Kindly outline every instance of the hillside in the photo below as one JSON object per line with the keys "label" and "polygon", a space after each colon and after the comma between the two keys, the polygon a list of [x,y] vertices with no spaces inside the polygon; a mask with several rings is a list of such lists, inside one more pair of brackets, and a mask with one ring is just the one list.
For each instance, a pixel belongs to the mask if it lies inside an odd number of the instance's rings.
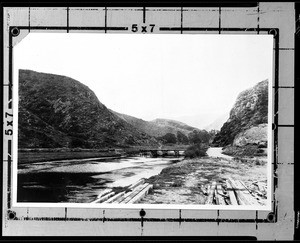
{"label": "hillside", "polygon": [[124,146],[125,144],[140,145],[157,145],[156,139],[140,131],[107,109],[107,107],[99,101],[93,91],[81,83],[68,77],[58,75],[43,73],[27,70],[19,70],[19,128],[19,147],[72,147],[95,148],[114,146]]}
{"label": "hillside", "polygon": [[263,147],[267,147],[267,134],[268,112],[268,79],[260,82],[253,87],[244,91],[239,94],[235,103],[233,107],[230,112],[230,116],[228,120],[224,123],[220,131],[216,136],[214,140],[214,144],[218,146],[225,146],[232,145],[238,147],[249,145],[253,145]]}
{"label": "hillside", "polygon": [[139,130],[151,136],[158,137],[164,136],[168,133],[172,133],[176,135],[178,131],[179,131],[188,136],[188,134],[194,130],[200,130],[198,129],[190,126],[184,123],[177,121],[166,119],[156,119],[151,121],[147,121],[127,115],[119,113],[112,111],[113,112],[125,121],[133,126]]}

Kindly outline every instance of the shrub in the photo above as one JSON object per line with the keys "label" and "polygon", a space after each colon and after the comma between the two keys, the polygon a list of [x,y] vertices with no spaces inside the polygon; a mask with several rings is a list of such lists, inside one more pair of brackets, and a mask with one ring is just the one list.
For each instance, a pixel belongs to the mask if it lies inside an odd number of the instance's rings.
{"label": "shrub", "polygon": [[206,152],[208,148],[208,146],[204,144],[199,143],[188,147],[185,152],[185,157],[187,158],[191,158],[202,157],[207,155]]}

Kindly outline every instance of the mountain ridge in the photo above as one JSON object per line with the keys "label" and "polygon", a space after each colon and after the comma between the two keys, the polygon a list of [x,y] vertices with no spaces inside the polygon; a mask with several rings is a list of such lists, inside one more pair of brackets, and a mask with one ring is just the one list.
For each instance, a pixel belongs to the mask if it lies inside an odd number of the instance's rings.
{"label": "mountain ridge", "polygon": [[[19,110],[21,111],[19,115],[19,144],[26,147],[38,147],[42,144],[51,147],[55,146],[70,147],[78,146],[90,148],[106,146],[123,146],[128,143],[138,145],[157,145],[157,141],[152,137],[139,131],[131,125],[125,122],[120,118],[109,111],[105,105],[100,102],[93,91],[87,86],[74,79],[65,76],[54,74],[50,74],[28,70],[19,70]],[[25,138],[29,135],[28,131],[38,134],[44,133],[44,136],[38,136],[45,141],[41,143],[36,139],[31,139],[31,143],[27,142]],[[30,121],[39,126],[35,127],[31,127]],[[61,136],[63,132],[64,136]]]}
{"label": "mountain ridge", "polygon": [[187,135],[194,130],[199,130],[199,129],[188,125],[182,122],[171,119],[157,118],[153,120],[149,121],[145,121],[145,120],[128,115],[116,112],[111,110],[114,113],[127,122],[134,126],[139,130],[151,136],[158,137],[164,136],[168,133],[172,133],[176,135],[179,130],[181,132],[187,136]]}

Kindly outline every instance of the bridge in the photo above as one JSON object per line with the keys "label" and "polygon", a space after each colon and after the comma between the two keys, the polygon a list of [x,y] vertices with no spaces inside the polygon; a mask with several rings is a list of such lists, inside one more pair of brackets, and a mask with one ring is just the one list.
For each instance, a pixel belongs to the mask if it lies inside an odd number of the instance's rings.
{"label": "bridge", "polygon": [[177,157],[184,156],[184,150],[174,149],[141,149],[139,154],[141,155],[139,156],[152,157]]}

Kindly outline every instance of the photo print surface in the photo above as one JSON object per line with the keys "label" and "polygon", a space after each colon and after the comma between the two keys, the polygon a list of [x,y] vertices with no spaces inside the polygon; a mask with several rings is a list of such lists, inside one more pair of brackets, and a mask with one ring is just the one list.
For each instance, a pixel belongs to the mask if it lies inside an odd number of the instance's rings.
{"label": "photo print surface", "polygon": [[92,205],[102,204],[117,207],[124,205],[184,205],[198,207],[210,205],[263,207],[270,204],[271,144],[271,97],[273,54],[273,37],[266,35],[157,35],[49,33],[31,33],[14,48],[14,76],[17,83],[18,100],[17,104],[18,118],[18,130],[17,134],[18,158],[15,181],[18,203],[88,203]]}

